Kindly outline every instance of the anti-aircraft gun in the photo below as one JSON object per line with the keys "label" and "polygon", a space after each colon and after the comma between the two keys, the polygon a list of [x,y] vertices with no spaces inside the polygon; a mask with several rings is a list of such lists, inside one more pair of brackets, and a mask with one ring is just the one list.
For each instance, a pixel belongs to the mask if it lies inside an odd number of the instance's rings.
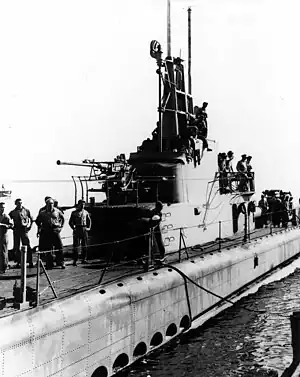
{"label": "anti-aircraft gun", "polygon": [[[99,192],[105,194],[107,198],[103,198],[103,203],[118,204],[125,204],[128,199],[128,195],[134,191],[133,187],[136,182],[134,180],[134,175],[135,169],[127,162],[124,154],[121,154],[114,159],[114,161],[103,161],[99,162],[94,160],[83,160],[82,163],[57,161],[57,165],[64,165],[90,168],[90,172],[89,175],[84,175],[72,176],[75,189],[75,205],[78,199],[83,199],[92,206],[95,202],[95,198],[88,195],[92,192],[95,193]],[[80,187],[80,191],[78,188],[78,183]]]}

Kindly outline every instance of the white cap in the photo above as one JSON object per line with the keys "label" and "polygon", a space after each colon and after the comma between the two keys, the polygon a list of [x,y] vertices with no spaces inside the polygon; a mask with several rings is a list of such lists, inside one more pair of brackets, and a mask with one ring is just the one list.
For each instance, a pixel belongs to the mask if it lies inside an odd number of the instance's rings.
{"label": "white cap", "polygon": [[154,215],[152,218],[152,220],[156,221],[159,220],[160,220],[160,216],[158,215]]}

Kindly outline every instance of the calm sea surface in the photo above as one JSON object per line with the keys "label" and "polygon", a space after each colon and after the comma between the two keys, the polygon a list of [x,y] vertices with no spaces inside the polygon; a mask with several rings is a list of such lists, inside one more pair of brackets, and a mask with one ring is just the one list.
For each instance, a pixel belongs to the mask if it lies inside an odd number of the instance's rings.
{"label": "calm sea surface", "polygon": [[[300,260],[296,260],[293,264],[278,273],[268,280],[280,279],[262,286],[255,292],[243,298],[238,302],[201,327],[192,331],[188,336],[182,336],[155,353],[152,354],[133,367],[127,377],[156,377],[167,376],[190,377],[199,376],[203,377],[252,376],[262,377],[261,367],[266,367],[280,374],[289,365],[292,359],[291,335],[289,315],[294,311],[300,310]],[[245,309],[266,310],[265,314],[251,312]],[[287,273],[291,275],[283,278]]]}

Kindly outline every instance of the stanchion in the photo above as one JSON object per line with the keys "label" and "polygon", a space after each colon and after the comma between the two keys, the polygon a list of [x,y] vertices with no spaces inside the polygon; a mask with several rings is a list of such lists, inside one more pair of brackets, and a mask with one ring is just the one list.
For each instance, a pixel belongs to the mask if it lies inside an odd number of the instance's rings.
{"label": "stanchion", "polygon": [[136,206],[140,205],[139,204],[139,181],[136,181]]}
{"label": "stanchion", "polygon": [[114,250],[112,250],[110,258],[107,261],[107,263],[102,271],[100,278],[98,282],[99,285],[101,285],[102,281],[107,270],[113,259],[114,254]]}
{"label": "stanchion", "polygon": [[55,291],[54,287],[46,270],[42,261],[40,259],[40,264],[42,268],[43,272],[44,272],[47,279],[49,285],[52,291],[55,298],[59,298],[58,297]]}
{"label": "stanchion", "polygon": [[272,228],[272,214],[270,214],[270,235],[274,234],[273,233]]}
{"label": "stanchion", "polygon": [[186,244],[184,239],[184,235],[183,230],[184,229],[180,228],[180,244],[179,255],[181,255],[181,243],[182,241],[186,254],[188,260],[189,258],[189,256]]}
{"label": "stanchion", "polygon": [[39,292],[40,276],[40,254],[38,251],[37,256],[37,260],[36,265],[37,269],[36,282],[36,306],[40,305],[39,304],[40,299]]}
{"label": "stanchion", "polygon": [[222,223],[223,222],[219,221],[219,241],[218,239],[219,243],[219,252],[221,249],[221,235],[222,237],[221,233],[221,229]]}
{"label": "stanchion", "polygon": [[29,308],[29,302],[26,301],[26,284],[27,278],[26,274],[27,270],[26,271],[27,253],[27,246],[22,246],[21,249],[21,280],[20,295],[19,300],[20,298],[20,302],[15,301],[17,302],[14,303],[14,307],[18,309],[22,309]]}
{"label": "stanchion", "polygon": [[178,252],[179,256],[179,262],[181,262],[181,250],[182,236],[182,228],[180,228],[180,232],[179,243],[179,248]]}
{"label": "stanchion", "polygon": [[152,254],[153,238],[153,230],[151,229],[149,234],[149,238],[148,253],[148,259],[147,264],[148,262],[148,269],[150,265],[151,265],[152,261]]}
{"label": "stanchion", "polygon": [[247,237],[248,239],[247,234],[247,212],[245,209],[245,213],[244,215],[245,219],[244,226],[244,235],[243,242],[247,242]]}

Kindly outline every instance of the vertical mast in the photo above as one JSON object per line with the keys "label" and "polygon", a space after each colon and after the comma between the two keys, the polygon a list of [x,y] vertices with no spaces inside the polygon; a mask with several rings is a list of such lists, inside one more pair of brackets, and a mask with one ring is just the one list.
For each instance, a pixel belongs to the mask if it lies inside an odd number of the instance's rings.
{"label": "vertical mast", "polygon": [[170,56],[171,56],[171,9],[170,0],[168,0],[167,5],[167,55]]}
{"label": "vertical mast", "polygon": [[188,10],[188,94],[192,95],[192,91],[191,72],[191,7],[189,7]]}

